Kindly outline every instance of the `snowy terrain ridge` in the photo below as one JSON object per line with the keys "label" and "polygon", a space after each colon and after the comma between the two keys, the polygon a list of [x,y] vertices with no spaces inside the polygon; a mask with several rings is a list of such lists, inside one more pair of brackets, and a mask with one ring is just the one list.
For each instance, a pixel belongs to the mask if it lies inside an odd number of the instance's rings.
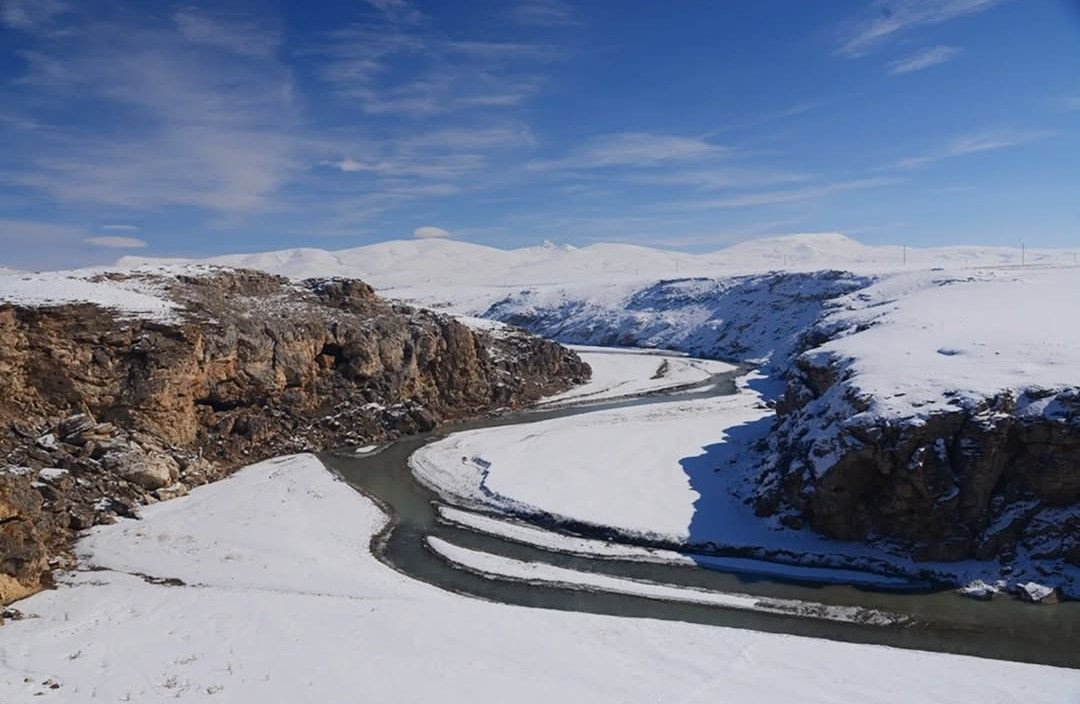
{"label": "snowy terrain ridge", "polygon": [[[728,277],[773,271],[803,272],[838,269],[868,273],[941,267],[953,269],[977,266],[1009,266],[1041,264],[1073,265],[1078,257],[1074,250],[1029,250],[1023,259],[1019,248],[974,246],[923,248],[866,245],[839,233],[785,236],[747,241],[711,253],[693,254],[625,244],[599,243],[583,247],[550,244],[509,250],[450,240],[413,240],[391,241],[336,251],[309,248],[211,257],[206,263],[257,269],[298,279],[328,276],[360,277],[386,296],[412,300],[427,305],[450,306],[458,312],[480,312],[507,294],[525,288],[592,287],[596,297],[610,295],[610,290],[636,290],[659,280],[692,277]],[[123,266],[180,261],[127,256],[118,262]]]}
{"label": "snowy terrain ridge", "polygon": [[650,347],[685,351],[695,356],[761,362],[774,356],[783,361],[794,350],[801,335],[821,318],[830,301],[872,283],[872,278],[833,271],[806,273],[774,273],[726,278],[703,278],[664,280],[617,298],[591,298],[593,290],[574,288],[523,290],[492,305],[483,315],[568,343]]}

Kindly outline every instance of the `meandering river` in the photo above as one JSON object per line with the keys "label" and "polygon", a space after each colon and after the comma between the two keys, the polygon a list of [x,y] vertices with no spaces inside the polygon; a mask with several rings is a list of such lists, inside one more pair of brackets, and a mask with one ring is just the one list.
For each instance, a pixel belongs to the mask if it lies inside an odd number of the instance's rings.
{"label": "meandering river", "polygon": [[[384,563],[409,576],[460,594],[507,604],[628,617],[653,618],[945,652],[1080,668],[1080,601],[1044,607],[1015,601],[978,602],[958,596],[952,590],[934,590],[915,584],[889,591],[829,583],[815,583],[690,566],[579,556],[543,549],[438,521],[436,506],[442,499],[415,480],[407,464],[410,455],[426,444],[463,430],[519,424],[610,409],[736,393],[737,370],[694,386],[644,396],[583,405],[517,412],[444,427],[435,432],[404,437],[372,453],[360,456],[348,449],[323,454],[321,460],[347,482],[382,506],[391,517],[386,529],[372,540],[372,552]],[[427,549],[426,538],[437,537],[463,547],[520,560],[544,562],[564,568],[701,589],[883,611],[910,617],[907,625],[883,626],[669,601],[486,576],[457,567]]]}

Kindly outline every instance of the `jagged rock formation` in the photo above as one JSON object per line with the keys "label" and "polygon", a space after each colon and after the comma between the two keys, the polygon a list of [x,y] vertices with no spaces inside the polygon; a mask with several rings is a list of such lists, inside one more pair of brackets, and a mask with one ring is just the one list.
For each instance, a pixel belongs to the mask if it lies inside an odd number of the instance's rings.
{"label": "jagged rock formation", "polygon": [[783,400],[778,405],[778,426],[772,437],[772,451],[755,499],[759,515],[782,514],[789,523],[809,525],[823,534],[840,539],[887,541],[908,548],[916,558],[926,560],[999,559],[1007,563],[1018,558],[1040,560],[1046,573],[1053,574],[1055,560],[1064,559],[1080,565],[1080,389],[1030,390],[1017,394],[1003,393],[970,406],[959,403],[953,411],[934,411],[923,417],[898,419],[862,414],[871,403],[850,386],[843,363],[808,353],[794,368]]}
{"label": "jagged rock formation", "polygon": [[572,351],[520,332],[478,332],[449,317],[386,302],[359,280],[328,279],[294,284],[282,277],[241,270],[185,270],[179,273],[104,274],[99,280],[151,287],[183,308],[173,321],[129,316],[90,303],[27,307],[0,303],[0,591],[0,602],[19,598],[39,588],[50,559],[61,555],[73,532],[133,511],[141,503],[173,497],[243,465],[274,455],[370,441],[431,428],[442,421],[520,405],[589,378],[589,369]]}

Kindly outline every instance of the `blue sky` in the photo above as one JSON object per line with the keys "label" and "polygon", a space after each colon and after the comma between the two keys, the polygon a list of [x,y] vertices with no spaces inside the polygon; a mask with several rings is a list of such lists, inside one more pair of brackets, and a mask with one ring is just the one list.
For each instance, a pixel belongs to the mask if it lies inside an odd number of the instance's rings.
{"label": "blue sky", "polygon": [[445,231],[460,239],[510,248],[550,240],[579,244],[615,240],[702,252],[750,238],[810,231],[842,231],[870,243],[942,244],[961,243],[1080,247],[1080,4],[1066,0],[763,0],[755,2],[684,0],[366,0],[183,3],[91,0],[0,0],[0,264],[19,267],[60,267],[109,261],[123,254],[197,255],[303,246],[337,248]]}

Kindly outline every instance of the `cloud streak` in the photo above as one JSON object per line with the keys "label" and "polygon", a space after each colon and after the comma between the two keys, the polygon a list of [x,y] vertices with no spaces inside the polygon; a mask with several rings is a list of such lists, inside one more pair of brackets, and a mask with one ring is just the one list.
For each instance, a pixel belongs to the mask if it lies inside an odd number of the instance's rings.
{"label": "cloud streak", "polygon": [[579,24],[576,13],[569,4],[560,0],[520,0],[510,4],[506,11],[509,17],[518,24],[533,27],[553,27]]}
{"label": "cloud streak", "polygon": [[715,157],[729,151],[724,147],[710,143],[703,138],[644,132],[624,132],[597,136],[573,149],[565,156],[558,159],[534,162],[529,167],[536,170],[571,169],[591,169],[608,167],[649,166]]}
{"label": "cloud streak", "polygon": [[444,239],[450,237],[450,232],[442,228],[434,226],[422,226],[416,228],[413,233],[414,238],[423,239]]}
{"label": "cloud streak", "polygon": [[[256,210],[292,173],[302,168],[305,143],[292,129],[293,109],[290,72],[271,56],[276,39],[255,24],[221,20],[186,9],[175,16],[148,26],[111,22],[88,22],[78,34],[43,37],[32,54],[18,88],[35,91],[34,103],[45,115],[70,105],[74,95],[92,108],[86,119],[40,130],[32,148],[10,149],[7,160],[0,156],[0,177],[12,184],[41,191],[60,201],[143,207],[189,205],[225,212]],[[93,118],[97,111],[114,116],[106,122]],[[118,119],[125,125],[123,131],[112,128]]]}
{"label": "cloud streak", "polygon": [[889,74],[894,75],[900,75],[924,70],[944,63],[953,59],[962,51],[959,47],[949,46],[936,46],[915,53],[889,63]]}
{"label": "cloud streak", "polygon": [[704,209],[719,209],[742,208],[786,204],[819,199],[848,192],[883,187],[899,183],[899,179],[892,177],[870,177],[808,186],[803,188],[770,190],[738,194],[726,197],[673,204],[677,207],[690,207]]}
{"label": "cloud streak", "polygon": [[82,241],[93,246],[108,248],[143,248],[147,246],[147,242],[139,238],[119,236],[102,236],[86,238]]}
{"label": "cloud streak", "polygon": [[968,155],[1005,149],[1030,143],[1046,138],[1050,134],[1044,131],[989,131],[958,137],[937,149],[924,154],[899,160],[892,166],[902,169],[916,169],[938,162]]}
{"label": "cloud streak", "polygon": [[357,103],[369,115],[407,115],[413,117],[428,117],[475,109],[501,110],[518,106],[539,91],[542,81],[537,72],[545,64],[562,59],[566,53],[559,47],[546,44],[482,40],[453,40],[421,20],[423,16],[404,0],[367,0],[382,11],[377,18],[358,22],[330,33],[326,43],[314,52],[322,61],[318,76],[340,99]]}
{"label": "cloud streak", "polygon": [[49,23],[53,18],[66,12],[70,9],[68,4],[59,0],[5,0],[0,6],[0,22],[10,27],[24,31],[33,31],[42,25]]}
{"label": "cloud streak", "polygon": [[877,0],[869,5],[869,17],[854,23],[845,34],[836,51],[838,55],[851,58],[865,55],[890,39],[918,27],[939,24],[959,17],[980,13],[1006,0]]}

